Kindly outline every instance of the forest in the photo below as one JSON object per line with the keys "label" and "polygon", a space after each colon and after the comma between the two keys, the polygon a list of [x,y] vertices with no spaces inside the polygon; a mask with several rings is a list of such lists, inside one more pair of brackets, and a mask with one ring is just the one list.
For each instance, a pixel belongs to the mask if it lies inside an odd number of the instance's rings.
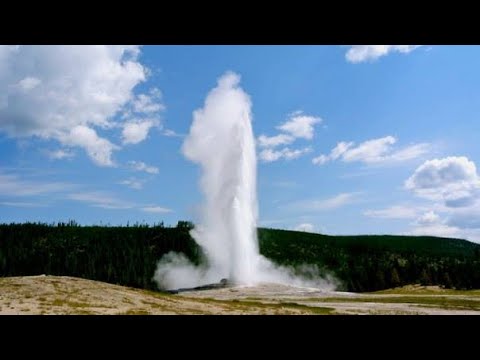
{"label": "forest", "polygon": [[[416,237],[383,235],[333,236],[294,231],[258,228],[260,253],[279,264],[295,268],[303,264],[312,264],[318,267],[320,275],[330,274],[340,281],[339,290],[358,292],[373,291],[410,284],[439,285],[446,288],[465,289],[480,288],[480,245],[465,240],[422,236]],[[202,252],[189,234],[194,225],[187,221],[179,221],[176,226],[138,224],[122,226],[82,226],[72,221],[67,223],[45,224],[40,223],[0,224],[0,276],[22,276],[43,274],[78,277],[145,289],[156,290],[156,285],[152,280],[157,263],[163,255],[171,251],[184,253],[191,261],[197,264],[203,260]]]}

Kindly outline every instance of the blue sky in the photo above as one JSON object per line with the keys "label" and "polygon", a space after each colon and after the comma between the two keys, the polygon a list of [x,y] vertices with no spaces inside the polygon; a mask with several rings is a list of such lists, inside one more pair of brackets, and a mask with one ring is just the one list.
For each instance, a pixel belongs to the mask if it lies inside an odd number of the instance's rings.
{"label": "blue sky", "polygon": [[479,164],[480,105],[480,47],[476,46],[255,46],[0,46],[0,222],[42,221],[47,222],[74,220],[83,224],[122,224],[139,222],[176,224],[177,220],[195,219],[202,197],[198,187],[200,169],[182,156],[181,146],[192,122],[192,111],[202,107],[207,94],[226,71],[233,71],[241,76],[241,86],[251,97],[258,160],[258,190],[261,226],[340,234],[425,234],[460,237],[480,241],[480,178],[475,165]]}

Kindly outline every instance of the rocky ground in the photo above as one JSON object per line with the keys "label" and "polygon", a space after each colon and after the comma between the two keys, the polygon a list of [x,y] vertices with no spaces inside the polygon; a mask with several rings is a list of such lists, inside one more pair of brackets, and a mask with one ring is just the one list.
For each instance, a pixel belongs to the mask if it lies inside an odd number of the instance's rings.
{"label": "rocky ground", "polygon": [[178,294],[166,294],[119,286],[101,282],[70,277],[46,276],[35,276],[0,278],[0,314],[480,314],[480,291],[463,291],[446,290],[434,287],[411,286],[374,293],[360,294],[337,292],[325,292],[317,289],[293,287],[275,284],[264,284],[253,287],[229,287],[207,290],[182,292]]}

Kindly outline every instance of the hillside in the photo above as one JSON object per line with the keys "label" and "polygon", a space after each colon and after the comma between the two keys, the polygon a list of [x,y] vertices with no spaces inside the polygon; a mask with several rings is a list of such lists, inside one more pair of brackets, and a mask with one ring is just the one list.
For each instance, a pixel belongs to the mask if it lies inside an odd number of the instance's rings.
{"label": "hillside", "polygon": [[[381,236],[332,236],[274,229],[258,229],[261,254],[280,264],[296,267],[302,264],[315,264],[319,269],[319,274],[331,274],[341,282],[340,290],[359,292],[380,290],[409,284],[436,285],[460,289],[480,289],[480,245],[463,240],[431,237]],[[108,226],[80,226],[74,223],[46,224],[10,224],[0,225],[0,277],[37,275],[41,274],[78,277],[138,288],[157,290],[152,278],[159,258],[171,251],[182,252],[195,263],[202,261],[202,253],[188,233],[192,224],[180,221],[176,227],[138,225],[118,227]]]}
{"label": "hillside", "polygon": [[409,236],[373,235],[361,236],[332,236],[293,231],[270,229],[259,229],[259,238],[261,253],[278,263],[295,266],[303,263],[316,264],[325,272],[332,273],[343,282],[341,289],[351,291],[372,291],[417,283],[425,285],[442,285],[448,288],[469,289],[480,288],[480,245],[465,240],[445,238],[420,236]]}
{"label": "hillside", "polygon": [[119,286],[101,282],[70,277],[46,276],[0,278],[0,314],[103,314],[118,315],[171,314],[265,314],[281,312],[283,314],[300,314],[312,312],[292,307],[267,306],[253,303],[243,305],[234,302],[203,299],[190,299],[186,297],[177,297],[172,295]]}

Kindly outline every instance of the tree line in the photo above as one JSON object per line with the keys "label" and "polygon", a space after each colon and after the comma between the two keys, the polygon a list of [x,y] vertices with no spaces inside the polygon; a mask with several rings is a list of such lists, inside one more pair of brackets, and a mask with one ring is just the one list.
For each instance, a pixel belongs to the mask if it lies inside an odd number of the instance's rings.
{"label": "tree line", "polygon": [[[176,226],[169,227],[161,223],[153,225],[136,224],[125,226],[80,226],[74,222],[51,224],[32,223],[0,225],[0,276],[23,276],[43,274],[51,275],[74,276],[122,285],[155,290],[156,286],[152,279],[157,263],[163,255],[171,251],[184,253],[193,263],[199,264],[204,258],[200,249],[188,233],[194,226],[189,222],[180,220]],[[302,264],[315,264],[320,270],[319,276],[326,273],[332,274],[341,282],[341,290],[360,292],[378,290],[410,284],[439,285],[449,288],[464,289],[480,288],[480,245],[463,240],[429,237],[387,236],[330,236],[310,233],[260,228],[258,232],[261,253],[279,264],[296,267]]]}

